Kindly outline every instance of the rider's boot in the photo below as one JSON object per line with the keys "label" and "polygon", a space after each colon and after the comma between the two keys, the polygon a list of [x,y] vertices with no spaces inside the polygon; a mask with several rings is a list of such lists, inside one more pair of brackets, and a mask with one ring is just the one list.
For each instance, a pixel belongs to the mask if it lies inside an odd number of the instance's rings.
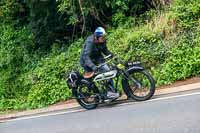
{"label": "rider's boot", "polygon": [[118,96],[120,96],[118,92],[107,91],[107,98],[110,99],[116,99],[120,97]]}
{"label": "rider's boot", "polygon": [[115,99],[119,98],[120,94],[117,92],[116,91],[114,87],[114,84],[112,80],[110,80],[108,84],[110,85],[108,85],[107,98],[110,99]]}

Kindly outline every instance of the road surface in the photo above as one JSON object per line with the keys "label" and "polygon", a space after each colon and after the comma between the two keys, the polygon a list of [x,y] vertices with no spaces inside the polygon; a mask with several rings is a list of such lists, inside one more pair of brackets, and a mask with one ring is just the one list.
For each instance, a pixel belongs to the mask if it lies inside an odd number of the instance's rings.
{"label": "road surface", "polygon": [[97,109],[88,111],[82,110],[71,112],[66,112],[54,115],[39,116],[35,117],[19,119],[8,121],[4,123],[0,123],[0,133],[200,133],[200,90],[186,92],[160,96],[148,101],[144,102],[135,102],[97,108]]}

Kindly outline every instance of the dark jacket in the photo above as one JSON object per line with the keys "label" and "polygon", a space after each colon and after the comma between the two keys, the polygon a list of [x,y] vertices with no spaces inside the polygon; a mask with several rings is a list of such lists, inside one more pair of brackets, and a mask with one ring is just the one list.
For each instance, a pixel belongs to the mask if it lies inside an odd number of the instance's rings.
{"label": "dark jacket", "polygon": [[85,42],[82,50],[80,58],[80,62],[81,66],[85,66],[89,67],[93,70],[97,69],[96,68],[96,65],[101,63],[105,62],[104,58],[103,57],[103,53],[106,56],[110,54],[112,54],[107,48],[106,44],[95,44],[94,41],[94,36],[92,35],[90,35]]}

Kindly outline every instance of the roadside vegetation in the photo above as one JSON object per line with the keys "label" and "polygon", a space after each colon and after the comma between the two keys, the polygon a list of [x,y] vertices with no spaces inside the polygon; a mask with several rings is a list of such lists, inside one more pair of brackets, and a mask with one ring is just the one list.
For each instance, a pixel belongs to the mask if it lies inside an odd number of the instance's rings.
{"label": "roadside vegetation", "polygon": [[65,82],[65,74],[70,71],[75,70],[82,70],[79,65],[79,58],[82,46],[87,35],[91,34],[97,26],[102,26],[106,28],[108,32],[107,40],[109,49],[114,53],[118,55],[125,60],[140,61],[153,74],[158,86],[170,84],[176,81],[196,76],[200,76],[200,0],[98,0],[94,1],[88,0],[49,0],[45,1],[37,0],[1,0],[0,3],[0,94],[0,111],[13,110],[22,110],[43,107],[61,101],[67,100],[71,98],[71,92],[68,88]]}

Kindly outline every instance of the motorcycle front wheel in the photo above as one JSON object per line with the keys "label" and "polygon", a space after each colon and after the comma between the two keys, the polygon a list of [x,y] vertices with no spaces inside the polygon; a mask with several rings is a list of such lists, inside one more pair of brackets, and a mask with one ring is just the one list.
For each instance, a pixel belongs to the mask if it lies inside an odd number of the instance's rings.
{"label": "motorcycle front wheel", "polygon": [[128,78],[124,78],[122,82],[122,84],[125,91],[126,89],[126,94],[133,99],[137,101],[142,101],[150,99],[154,94],[155,92],[155,82],[152,76],[147,71],[143,70],[140,70],[136,71],[132,71],[128,72]]}

